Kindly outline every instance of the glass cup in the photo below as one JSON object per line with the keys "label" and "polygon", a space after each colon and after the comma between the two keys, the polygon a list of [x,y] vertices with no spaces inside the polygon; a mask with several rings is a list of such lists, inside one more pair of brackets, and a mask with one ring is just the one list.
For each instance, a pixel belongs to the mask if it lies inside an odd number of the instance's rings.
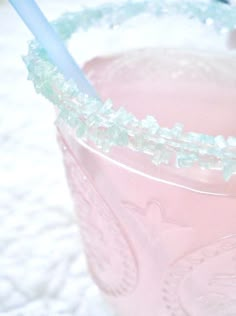
{"label": "glass cup", "polygon": [[[85,9],[76,13],[68,13],[53,23],[65,41],[79,28],[87,30],[94,27],[117,32],[126,22],[129,32],[122,32],[122,40],[130,41],[130,30],[137,30],[134,25],[141,22],[158,19],[161,32],[169,32],[171,23],[182,24],[183,29],[194,24],[202,42],[213,34],[226,44],[222,49],[215,44],[196,48],[191,42],[192,30],[184,38],[187,48],[178,47],[180,41],[166,40],[159,44],[144,40],[144,44],[125,52],[94,59],[84,67],[101,96],[103,100],[96,100],[81,93],[74,82],[66,82],[62,76],[48,60],[44,51],[34,41],[30,45],[29,53],[25,60],[37,91],[44,95],[55,105],[57,116],[58,140],[62,150],[68,182],[75,205],[89,270],[96,284],[119,316],[236,316],[236,131],[232,119],[236,113],[235,75],[236,61],[232,34],[236,19],[236,10],[226,5],[213,2],[199,2],[185,1],[180,4],[175,1],[141,1],[118,4],[107,4],[94,9]],[[139,28],[143,27],[149,39],[156,33],[150,34],[150,30],[144,22]],[[115,104],[126,101],[125,106],[121,109]],[[111,92],[112,101],[104,101]]]}

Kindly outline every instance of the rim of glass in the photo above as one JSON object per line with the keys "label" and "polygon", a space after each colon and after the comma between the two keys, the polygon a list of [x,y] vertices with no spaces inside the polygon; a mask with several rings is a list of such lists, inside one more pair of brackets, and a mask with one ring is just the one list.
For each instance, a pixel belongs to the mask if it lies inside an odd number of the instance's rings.
{"label": "rim of glass", "polygon": [[[161,127],[153,116],[149,115],[139,121],[133,114],[122,107],[117,110],[113,109],[112,100],[101,101],[83,94],[72,80],[66,81],[63,76],[49,60],[46,53],[36,41],[30,41],[28,55],[24,57],[29,74],[28,79],[32,81],[37,92],[42,94],[54,104],[59,110],[57,124],[64,123],[75,131],[75,136],[84,141],[90,141],[100,150],[107,153],[113,146],[123,146],[150,156],[152,162],[156,165],[169,165],[174,163],[174,167],[181,168],[187,168],[198,167],[203,169],[223,172],[224,181],[229,181],[236,173],[236,136],[233,135],[227,138],[221,135],[210,135],[193,132],[185,132],[183,124],[177,123],[171,128]],[[119,5],[113,3],[101,5],[95,8],[85,8],[77,12],[66,13],[52,23],[52,24],[65,42],[80,28],[86,30],[96,25],[105,25],[110,28],[120,24],[129,19],[145,12],[158,16],[170,13],[181,13],[188,17],[198,17],[203,23],[207,23],[211,20],[218,32],[224,33],[236,28],[236,9],[224,4],[213,2],[200,2],[182,1],[181,5],[172,1],[147,0],[145,1],[128,1]]]}

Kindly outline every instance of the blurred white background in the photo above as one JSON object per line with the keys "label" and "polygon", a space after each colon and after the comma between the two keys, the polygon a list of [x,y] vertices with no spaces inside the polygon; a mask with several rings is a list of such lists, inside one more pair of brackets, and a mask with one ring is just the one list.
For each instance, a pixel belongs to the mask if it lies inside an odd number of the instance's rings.
{"label": "blurred white background", "polygon": [[[105,309],[96,288],[92,283],[87,273],[84,257],[81,253],[81,249],[76,221],[70,196],[67,188],[61,156],[55,138],[54,117],[53,108],[43,97],[36,95],[31,82],[27,81],[27,72],[20,57],[27,52],[27,41],[33,37],[10,6],[7,1],[0,0],[0,216],[1,220],[0,237],[0,316],[106,316],[111,314]],[[63,12],[69,10],[78,9],[82,4],[93,5],[106,1],[94,0],[37,0],[40,6],[49,19],[53,19]]]}

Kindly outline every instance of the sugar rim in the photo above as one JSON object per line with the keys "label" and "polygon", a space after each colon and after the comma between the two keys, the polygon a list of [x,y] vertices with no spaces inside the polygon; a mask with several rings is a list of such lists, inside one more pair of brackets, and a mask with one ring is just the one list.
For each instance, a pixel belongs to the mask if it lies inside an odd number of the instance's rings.
{"label": "sugar rim", "polygon": [[[48,59],[45,51],[40,47],[36,41],[32,41],[29,46],[28,56],[23,57],[29,72],[29,78],[34,84],[35,90],[43,95],[53,103],[60,110],[56,124],[65,123],[75,131],[76,136],[84,141],[91,141],[104,152],[108,152],[114,146],[124,146],[136,151],[150,155],[153,163],[157,165],[165,164],[170,165],[174,163],[176,168],[189,168],[197,166],[203,169],[210,170],[222,171],[225,181],[229,181],[236,172],[236,136],[231,136],[226,139],[221,135],[214,136],[192,132],[184,132],[184,126],[177,122],[173,128],[161,127],[153,116],[149,115],[144,119],[140,120],[124,108],[114,111],[111,99],[104,102],[97,99],[92,98],[80,92],[75,82],[65,80],[63,76]],[[52,23],[65,42],[79,28],[86,30],[95,25],[105,25],[111,28],[120,24],[130,18],[144,12],[155,14],[156,16],[168,13],[181,13],[191,18],[196,16],[204,23],[211,21],[219,32],[226,32],[236,27],[236,8],[213,2],[197,4],[190,1],[183,1],[180,7],[179,3],[157,0],[140,2],[129,1],[118,5],[113,3],[100,6],[96,8],[86,8],[78,12],[66,13]]]}

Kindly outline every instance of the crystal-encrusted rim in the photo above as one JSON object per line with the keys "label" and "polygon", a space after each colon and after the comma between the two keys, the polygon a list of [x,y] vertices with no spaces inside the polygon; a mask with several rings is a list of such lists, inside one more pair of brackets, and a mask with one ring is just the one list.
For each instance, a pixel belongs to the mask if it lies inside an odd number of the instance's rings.
{"label": "crystal-encrusted rim", "polygon": [[[185,132],[183,124],[177,123],[173,128],[161,127],[153,116],[149,115],[144,119],[140,120],[124,108],[114,110],[111,100],[104,102],[90,97],[80,92],[76,84],[72,81],[65,81],[62,75],[48,59],[46,52],[33,40],[29,46],[29,53],[24,59],[29,72],[29,79],[33,81],[36,91],[44,96],[59,108],[58,125],[62,119],[75,131],[78,138],[91,141],[100,149],[107,152],[114,146],[125,146],[137,151],[150,155],[153,163],[157,165],[164,164],[171,164],[175,161],[175,166],[179,168],[187,168],[198,166],[203,169],[223,171],[224,180],[228,181],[236,172],[236,136],[231,136],[226,139],[221,135],[213,136],[192,132]],[[108,4],[95,8],[88,8],[77,12],[65,14],[55,21],[53,25],[65,41],[69,39],[73,33],[80,28],[84,30],[96,25],[104,24],[111,28],[122,23],[128,19],[144,12],[149,12],[158,16],[167,12],[184,14],[190,17],[196,16],[205,23],[211,22],[219,32],[225,32],[236,27],[236,10],[224,5],[213,2],[197,5],[187,1],[181,4],[165,1],[151,1],[135,2],[129,1],[120,5]]]}

